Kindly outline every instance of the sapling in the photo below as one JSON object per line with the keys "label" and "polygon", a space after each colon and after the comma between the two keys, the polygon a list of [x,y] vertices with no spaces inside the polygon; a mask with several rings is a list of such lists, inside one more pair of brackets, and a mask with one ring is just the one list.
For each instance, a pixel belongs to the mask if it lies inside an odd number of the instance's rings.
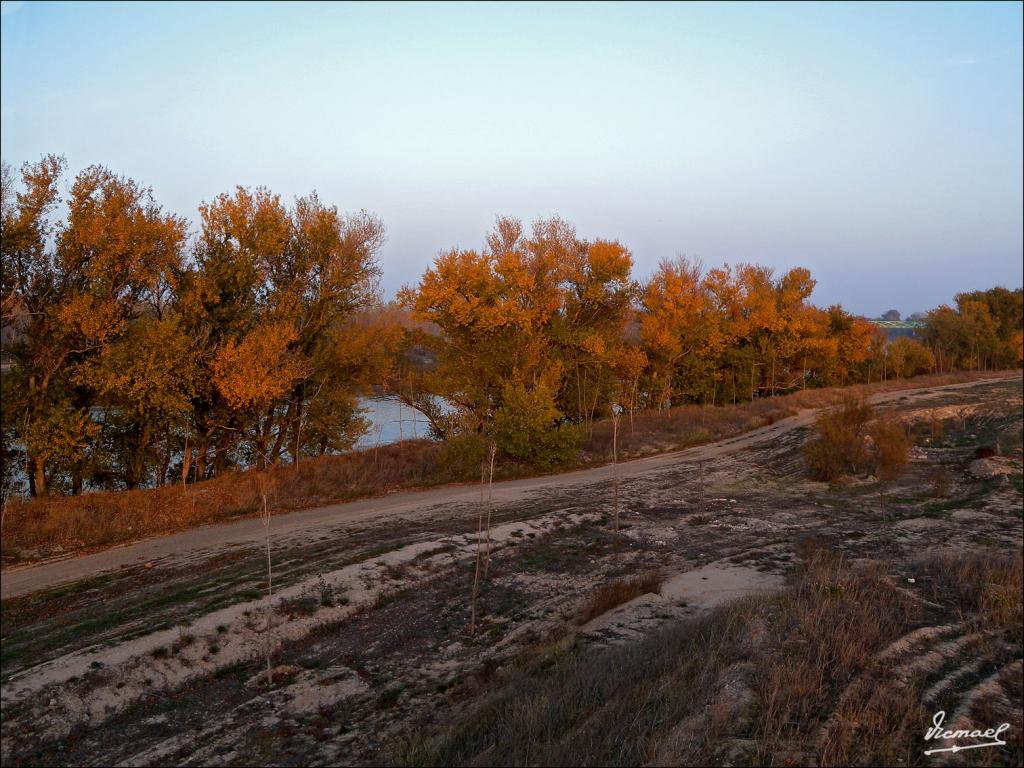
{"label": "sapling", "polygon": [[191,454],[189,446],[189,433],[186,432],[184,443],[182,474],[182,484],[183,492],[187,492],[187,477],[190,469],[191,459]]}
{"label": "sapling", "polygon": [[704,462],[699,460],[698,465],[698,510],[700,515],[704,516]]}
{"label": "sapling", "polygon": [[489,446],[488,463],[487,500],[486,531],[486,550],[484,564],[484,578],[487,578],[491,556],[491,523],[493,507],[492,497],[492,493],[494,466],[496,451],[496,443],[492,440]]}
{"label": "sapling", "polygon": [[613,460],[612,464],[613,484],[613,509],[614,529],[616,533],[619,531],[619,480],[617,466],[617,437],[619,424],[622,408],[615,404],[612,408],[613,436]]}
{"label": "sapling", "polygon": [[262,503],[261,521],[264,527],[265,536],[267,571],[267,584],[268,588],[266,612],[266,642],[265,646],[267,670],[267,686],[271,685],[272,679],[271,659],[272,655],[272,638],[271,634],[273,613],[272,588],[272,570],[270,524],[270,516],[268,503],[267,482],[266,471],[258,475],[259,487]]}
{"label": "sapling", "polygon": [[478,523],[475,552],[476,553],[474,578],[471,596],[471,610],[470,633],[475,636],[476,626],[476,608],[481,572],[482,549],[484,517],[484,492],[486,473],[486,463],[481,461],[481,479],[480,502],[478,510]]}

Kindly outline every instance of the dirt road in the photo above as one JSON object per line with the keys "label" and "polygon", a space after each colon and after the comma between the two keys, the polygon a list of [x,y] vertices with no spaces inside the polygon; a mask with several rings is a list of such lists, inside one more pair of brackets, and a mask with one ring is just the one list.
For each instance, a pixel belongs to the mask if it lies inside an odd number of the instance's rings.
{"label": "dirt road", "polygon": [[[261,541],[265,534],[259,519],[245,519],[228,523],[201,527],[180,533],[145,540],[96,553],[5,570],[0,581],[0,597],[4,600],[123,567],[152,560],[214,551],[225,547]],[[462,485],[410,492],[310,509],[274,517],[271,524],[276,543],[315,535],[324,528],[343,522],[365,521],[399,514],[415,516],[439,505],[473,502],[479,496],[478,487]],[[624,462],[617,465],[620,478],[634,477],[680,463],[696,463],[767,441],[813,422],[816,409],[809,409],[773,424],[733,438],[688,449]],[[567,473],[499,482],[493,486],[494,501],[499,504],[512,502],[554,488],[567,489],[609,479],[613,476],[611,464]],[[905,398],[920,399],[947,391],[982,386],[1007,376],[969,382],[881,393],[870,398],[872,403],[880,404]]]}

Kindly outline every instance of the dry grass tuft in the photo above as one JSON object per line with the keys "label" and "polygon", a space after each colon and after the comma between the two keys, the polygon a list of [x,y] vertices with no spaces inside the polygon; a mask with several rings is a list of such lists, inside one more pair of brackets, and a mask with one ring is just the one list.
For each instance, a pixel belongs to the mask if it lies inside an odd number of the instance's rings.
{"label": "dry grass tuft", "polygon": [[589,597],[574,619],[578,626],[585,624],[595,618],[641,595],[657,591],[662,581],[661,575],[657,571],[619,579],[599,586]]}
{"label": "dry grass tuft", "polygon": [[[877,657],[846,689],[832,709],[833,715],[818,746],[817,764],[828,765],[860,764],[913,765],[922,763],[920,742],[922,725],[930,722],[937,704],[926,706],[922,695],[930,669],[894,674],[893,665],[899,661],[898,657],[880,662]],[[976,632],[1001,633],[1018,650],[1021,642],[1022,600],[1022,553],[977,553],[965,554],[946,551],[926,555],[920,562],[919,580],[931,586],[926,596],[950,610],[931,620],[962,622],[961,637]],[[998,643],[990,643],[971,652],[998,655]],[[1013,764],[1018,759],[1011,753],[994,755],[998,764]],[[887,632],[891,640],[899,636],[898,623],[892,623]],[[916,661],[926,652],[911,649],[909,659]],[[1000,722],[995,713],[984,721]],[[991,655],[984,663],[992,667]],[[895,592],[889,589],[889,601]]]}
{"label": "dry grass tuft", "polygon": [[921,562],[922,574],[931,588],[930,598],[936,602],[953,603],[961,621],[972,619],[980,629],[994,629],[1006,632],[1017,646],[1024,642],[1024,554],[1020,551],[1012,554],[996,552],[967,555],[949,550],[942,550],[931,554]]}

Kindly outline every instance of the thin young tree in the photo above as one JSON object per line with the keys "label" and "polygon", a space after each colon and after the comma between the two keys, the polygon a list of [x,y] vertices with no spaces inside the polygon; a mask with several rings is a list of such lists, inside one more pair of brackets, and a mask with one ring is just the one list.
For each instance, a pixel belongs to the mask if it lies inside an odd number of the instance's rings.
{"label": "thin young tree", "polygon": [[491,556],[491,524],[493,507],[492,494],[493,479],[496,450],[496,443],[492,440],[489,445],[488,458],[487,503],[486,524],[486,550],[484,564],[484,578],[486,579],[488,575]]}
{"label": "thin young tree", "polygon": [[622,411],[622,407],[616,404],[612,408],[613,436],[613,460],[612,464],[613,484],[613,501],[614,529],[616,533],[619,531],[619,479],[617,465],[617,438],[620,418]]}
{"label": "thin young tree", "polygon": [[701,516],[703,516],[705,507],[704,472],[704,462],[699,460],[698,465],[698,511]]}
{"label": "thin young tree", "polygon": [[[256,473],[255,477],[257,489],[261,504],[260,513],[260,520],[264,530],[267,576],[267,598],[265,612],[266,619],[264,648],[267,671],[267,686],[273,683],[272,664],[273,648],[272,644],[273,614],[273,579],[271,547],[271,514],[269,509],[270,479],[268,475],[270,469],[267,453],[260,454],[261,467]],[[225,425],[216,425],[227,431],[237,431],[236,428]]]}
{"label": "thin young tree", "polygon": [[266,637],[265,650],[267,670],[267,686],[271,685],[273,681],[272,670],[272,638],[273,616],[273,592],[270,523],[270,515],[268,501],[268,483],[267,470],[262,470],[257,476],[262,504],[261,519],[265,534],[266,561],[267,567],[267,578]]}
{"label": "thin young tree", "polygon": [[480,502],[478,509],[478,524],[475,551],[475,567],[473,584],[471,594],[471,603],[470,632],[471,636],[475,636],[477,619],[477,603],[481,574],[483,549],[484,503],[484,493],[487,464],[481,460],[481,479]]}

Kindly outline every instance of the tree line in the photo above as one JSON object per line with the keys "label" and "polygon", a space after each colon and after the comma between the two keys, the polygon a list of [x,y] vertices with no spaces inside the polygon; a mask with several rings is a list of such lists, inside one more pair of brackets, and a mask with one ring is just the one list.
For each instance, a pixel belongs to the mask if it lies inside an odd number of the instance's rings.
{"label": "tree line", "polygon": [[436,437],[482,455],[492,444],[507,458],[549,467],[577,452],[581,433],[598,417],[689,403],[721,405],[795,390],[966,368],[1003,368],[1021,363],[1021,292],[1002,289],[958,295],[956,305],[929,312],[919,341],[902,337],[889,343],[883,330],[837,306],[821,309],[809,302],[815,283],[806,268],[783,273],[751,264],[708,269],[683,257],[663,262],[648,281],[634,280],[630,250],[615,240],[584,240],[561,218],[537,220],[528,230],[516,219],[500,217],[482,249],[441,252],[416,286],[407,287],[388,305],[380,300],[377,254],[384,240],[384,224],[369,213],[345,214],[311,194],[287,204],[266,188],[238,188],[200,206],[196,231],[155,202],[151,190],[100,165],[83,169],[61,193],[67,162],[51,155],[15,171],[4,165],[2,203],[3,457],[5,486],[21,473],[32,495],[81,492],[85,488],[131,488],[200,480],[242,466],[258,466],[348,450],[366,429],[357,398],[380,386],[426,414]]}

